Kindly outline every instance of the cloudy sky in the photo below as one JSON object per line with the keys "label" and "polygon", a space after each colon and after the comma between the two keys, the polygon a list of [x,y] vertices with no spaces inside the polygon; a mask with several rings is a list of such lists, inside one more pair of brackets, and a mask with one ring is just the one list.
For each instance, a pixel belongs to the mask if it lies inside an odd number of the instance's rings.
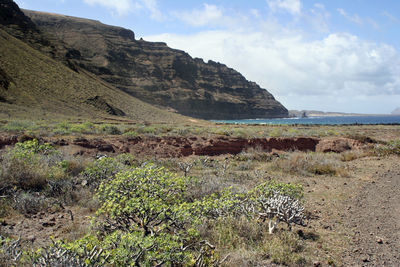
{"label": "cloudy sky", "polygon": [[260,86],[267,89],[289,109],[312,109],[326,111],[335,111],[365,113],[389,113],[400,105],[400,0],[253,0],[216,0],[212,1],[198,0],[189,1],[163,0],[15,0],[23,8],[57,13],[99,20],[107,24],[122,26],[133,30],[138,38],[142,37],[146,40],[166,42],[170,47],[184,50],[192,56],[223,63],[239,71],[249,80],[257,82]]}

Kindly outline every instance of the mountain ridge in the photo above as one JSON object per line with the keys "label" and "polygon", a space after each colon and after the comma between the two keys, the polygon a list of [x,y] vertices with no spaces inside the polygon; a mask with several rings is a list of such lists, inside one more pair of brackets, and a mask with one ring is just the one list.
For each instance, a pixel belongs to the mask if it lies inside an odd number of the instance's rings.
{"label": "mountain ridge", "polygon": [[266,90],[259,87],[256,83],[247,81],[240,73],[222,64],[210,60],[207,64],[201,59],[191,57],[186,52],[168,47],[165,43],[136,40],[133,31],[115,26],[106,25],[94,20],[42,12],[22,10],[41,31],[57,37],[70,48],[80,52],[80,57],[69,59],[76,65],[95,74],[102,79],[129,94],[155,106],[166,108],[191,117],[206,119],[225,119],[268,118],[286,117],[288,113],[287,109],[282,105]]}

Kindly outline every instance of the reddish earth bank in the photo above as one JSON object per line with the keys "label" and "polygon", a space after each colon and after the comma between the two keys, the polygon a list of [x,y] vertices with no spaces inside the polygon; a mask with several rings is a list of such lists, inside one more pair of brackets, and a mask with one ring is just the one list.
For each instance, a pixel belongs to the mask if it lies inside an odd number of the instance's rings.
{"label": "reddish earth bank", "polygon": [[[242,138],[220,137],[207,138],[205,137],[176,137],[172,136],[158,137],[145,137],[125,138],[118,137],[112,138],[84,138],[66,139],[50,138],[41,140],[44,142],[48,142],[60,147],[60,149],[70,154],[91,156],[100,153],[130,153],[136,155],[146,155],[162,157],[183,157],[193,155],[204,155],[213,156],[225,154],[237,154],[249,148],[259,149],[263,151],[270,152],[274,150],[285,151],[306,151],[329,152],[342,152],[348,150],[361,148],[363,145],[360,141],[344,138],[331,138],[323,139],[307,137],[291,138],[256,138],[248,139]],[[10,145],[28,138],[21,136],[4,135],[0,137],[0,148]]]}

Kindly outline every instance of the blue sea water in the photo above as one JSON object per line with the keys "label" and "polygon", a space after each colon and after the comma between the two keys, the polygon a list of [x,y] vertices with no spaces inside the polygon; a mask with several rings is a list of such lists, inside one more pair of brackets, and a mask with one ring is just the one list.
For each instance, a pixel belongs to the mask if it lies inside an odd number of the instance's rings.
{"label": "blue sea water", "polygon": [[213,122],[221,123],[244,124],[263,124],[278,125],[282,124],[287,125],[303,124],[310,125],[333,125],[366,124],[400,124],[400,115],[378,115],[374,116],[349,116],[321,117],[299,118],[293,118],[271,119],[257,119],[235,120],[213,120]]}

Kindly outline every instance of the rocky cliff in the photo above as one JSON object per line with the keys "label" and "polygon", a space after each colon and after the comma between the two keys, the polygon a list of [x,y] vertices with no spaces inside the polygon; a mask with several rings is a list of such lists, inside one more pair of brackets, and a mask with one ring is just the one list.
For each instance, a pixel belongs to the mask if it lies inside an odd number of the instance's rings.
{"label": "rocky cliff", "polygon": [[75,52],[68,60],[82,68],[95,74],[102,79],[129,94],[154,105],[168,108],[181,114],[204,119],[234,119],[257,118],[275,118],[288,116],[288,110],[277,101],[268,91],[261,88],[255,83],[247,81],[240,73],[222,64],[211,61],[205,63],[202,59],[192,58],[185,52],[169,48],[165,43],[149,42],[142,40],[136,40],[133,32],[123,28],[105,25],[97,21],[47,13],[23,10],[26,14],[40,30],[58,38]]}

